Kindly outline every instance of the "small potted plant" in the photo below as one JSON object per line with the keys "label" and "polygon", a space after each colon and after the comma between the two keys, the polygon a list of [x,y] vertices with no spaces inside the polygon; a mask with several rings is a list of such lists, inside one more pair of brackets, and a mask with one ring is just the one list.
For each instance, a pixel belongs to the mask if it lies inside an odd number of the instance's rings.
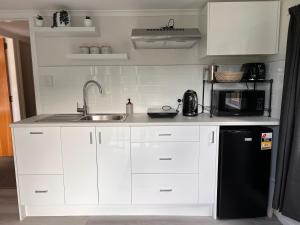
{"label": "small potted plant", "polygon": [[91,27],[92,25],[92,20],[90,16],[86,16],[84,19],[84,26],[87,27]]}
{"label": "small potted plant", "polygon": [[37,15],[35,19],[35,22],[36,26],[41,27],[43,26],[44,20],[42,16],[41,15]]}

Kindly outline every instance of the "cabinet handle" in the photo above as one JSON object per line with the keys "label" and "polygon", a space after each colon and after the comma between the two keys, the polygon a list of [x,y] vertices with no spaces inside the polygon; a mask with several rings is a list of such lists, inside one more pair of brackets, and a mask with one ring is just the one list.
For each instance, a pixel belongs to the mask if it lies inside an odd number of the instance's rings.
{"label": "cabinet handle", "polygon": [[211,136],[210,144],[211,143],[215,143],[215,131],[212,131]]}
{"label": "cabinet handle", "polygon": [[164,161],[171,160],[173,159],[171,157],[167,158],[160,158],[158,159]]}
{"label": "cabinet handle", "polygon": [[48,190],[35,190],[35,193],[48,193]]}
{"label": "cabinet handle", "polygon": [[43,132],[30,132],[30,134],[34,135],[43,134]]}
{"label": "cabinet handle", "polygon": [[167,133],[163,134],[158,134],[158,136],[172,136],[172,134],[170,133]]}
{"label": "cabinet handle", "polygon": [[102,139],[101,132],[98,133],[98,139],[100,145],[102,143]]}
{"label": "cabinet handle", "polygon": [[174,190],[170,189],[160,189],[160,192],[172,192]]}
{"label": "cabinet handle", "polygon": [[93,144],[93,141],[92,132],[90,132],[90,144]]}

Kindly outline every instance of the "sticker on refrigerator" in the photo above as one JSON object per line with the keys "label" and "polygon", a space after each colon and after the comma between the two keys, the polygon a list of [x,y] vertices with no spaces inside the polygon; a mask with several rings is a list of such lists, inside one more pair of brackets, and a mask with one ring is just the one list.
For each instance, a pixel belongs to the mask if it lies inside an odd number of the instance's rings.
{"label": "sticker on refrigerator", "polygon": [[261,136],[261,150],[271,150],[272,148],[272,133],[262,133]]}

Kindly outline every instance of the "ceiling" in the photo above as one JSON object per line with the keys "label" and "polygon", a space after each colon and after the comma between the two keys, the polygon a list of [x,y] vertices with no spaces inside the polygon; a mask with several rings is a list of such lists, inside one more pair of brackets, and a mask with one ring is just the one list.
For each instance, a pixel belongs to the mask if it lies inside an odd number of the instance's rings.
{"label": "ceiling", "polygon": [[20,0],[0,0],[1,10],[15,10],[38,9],[60,9],[87,10],[131,10],[164,9],[196,9],[201,7],[208,0]]}
{"label": "ceiling", "polygon": [[13,34],[13,35],[25,37],[29,37],[29,25],[28,21],[0,21],[0,34],[4,32],[7,33]]}

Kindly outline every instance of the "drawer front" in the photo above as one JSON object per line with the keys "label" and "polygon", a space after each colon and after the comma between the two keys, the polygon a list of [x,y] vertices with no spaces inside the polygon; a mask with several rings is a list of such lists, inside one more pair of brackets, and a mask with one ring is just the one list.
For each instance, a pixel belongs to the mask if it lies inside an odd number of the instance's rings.
{"label": "drawer front", "polygon": [[56,127],[36,127],[32,128],[14,128],[14,137],[18,171],[19,174],[63,174],[62,163],[62,159],[60,137],[60,128]]}
{"label": "drawer front", "polygon": [[134,174],[132,182],[133,182],[132,199],[133,204],[197,204],[198,198],[198,175],[190,174]]}
{"label": "drawer front", "polygon": [[181,141],[199,141],[199,127],[195,126],[153,126],[149,127],[132,127],[131,130],[131,141],[134,142],[148,142]]}
{"label": "drawer front", "polygon": [[199,142],[151,142],[147,143],[131,143],[132,163],[132,169],[133,173],[198,173],[199,151]]}
{"label": "drawer front", "polygon": [[20,175],[19,178],[19,188],[20,192],[21,204],[28,205],[59,205],[64,204],[64,192],[63,179],[63,175]]}

